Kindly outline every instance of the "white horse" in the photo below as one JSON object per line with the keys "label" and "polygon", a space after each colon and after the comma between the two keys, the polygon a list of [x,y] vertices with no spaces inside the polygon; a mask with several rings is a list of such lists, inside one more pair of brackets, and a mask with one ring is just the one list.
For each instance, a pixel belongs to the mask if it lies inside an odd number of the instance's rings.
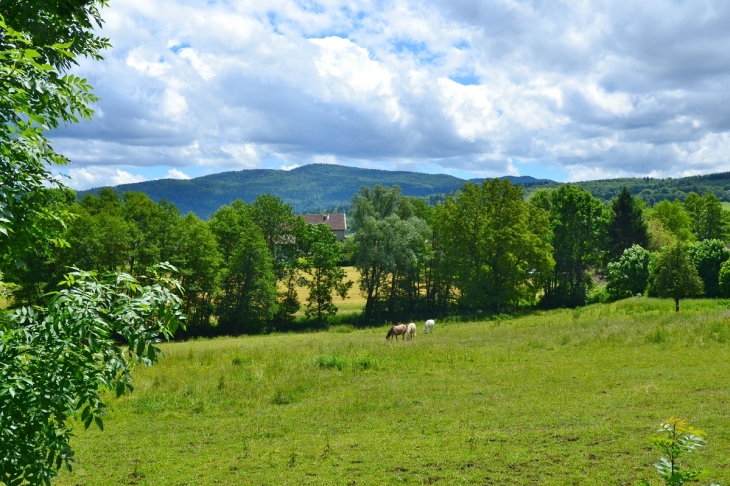
{"label": "white horse", "polygon": [[401,325],[392,326],[388,332],[386,336],[386,340],[391,340],[394,336],[397,341],[397,336],[401,335],[405,341],[405,335],[407,331],[407,326],[403,324]]}
{"label": "white horse", "polygon": [[430,319],[425,321],[425,324],[424,333],[426,333],[426,335],[429,331],[429,329],[432,333],[434,330],[435,323],[433,319]]}
{"label": "white horse", "polygon": [[408,340],[412,340],[416,336],[417,326],[413,323],[408,323],[407,328],[405,336]]}

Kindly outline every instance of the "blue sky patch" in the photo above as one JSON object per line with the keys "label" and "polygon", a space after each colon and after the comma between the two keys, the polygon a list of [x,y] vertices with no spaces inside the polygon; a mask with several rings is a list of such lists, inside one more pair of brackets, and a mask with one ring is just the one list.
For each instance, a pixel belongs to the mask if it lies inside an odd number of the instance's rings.
{"label": "blue sky patch", "polygon": [[469,85],[480,85],[480,78],[472,73],[473,74],[468,74],[453,76],[449,78],[460,84],[468,86]]}
{"label": "blue sky patch", "polygon": [[[187,42],[183,42],[175,45],[171,47],[170,46],[170,50],[176,54],[177,54],[183,49],[191,47],[191,44]],[[164,61],[159,61],[162,62]]]}

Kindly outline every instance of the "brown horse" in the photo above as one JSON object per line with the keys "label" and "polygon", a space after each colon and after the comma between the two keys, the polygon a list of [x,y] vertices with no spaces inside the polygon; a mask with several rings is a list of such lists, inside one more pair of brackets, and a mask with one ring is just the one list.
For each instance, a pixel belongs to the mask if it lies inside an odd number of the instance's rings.
{"label": "brown horse", "polygon": [[391,328],[388,332],[385,340],[389,340],[394,337],[397,341],[397,336],[401,335],[405,341],[405,335],[407,330],[407,326],[405,325],[396,325],[391,327]]}

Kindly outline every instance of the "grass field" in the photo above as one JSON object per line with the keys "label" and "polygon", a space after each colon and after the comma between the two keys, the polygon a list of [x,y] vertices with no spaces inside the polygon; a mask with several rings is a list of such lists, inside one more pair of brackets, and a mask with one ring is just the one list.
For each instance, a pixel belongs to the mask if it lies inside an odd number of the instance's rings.
{"label": "grass field", "polygon": [[436,323],[435,333],[423,336],[421,323],[414,342],[385,343],[385,328],[363,330],[335,327],[326,332],[192,341],[164,345],[166,356],[157,367],[136,370],[134,394],[110,401],[105,432],[79,429],[74,443],[78,462],[73,473],[63,473],[57,485],[161,485],[262,484],[275,485],[482,484],[629,485],[643,479],[659,484],[653,464],[660,457],[648,439],[659,422],[671,416],[687,417],[691,424],[708,432],[708,447],[688,456],[686,465],[712,469],[703,484],[716,480],[730,485],[730,319],[726,301],[684,301],[682,313],[675,314],[670,301],[635,298],[613,304],[540,313],[519,319],[470,323]]}
{"label": "grass field", "polygon": [[[338,307],[338,314],[347,314],[357,312],[361,312],[365,306],[365,298],[361,296],[358,286],[359,274],[354,267],[344,267],[346,274],[345,281],[352,281],[353,285],[346,299],[343,299],[337,295],[332,296],[334,305]],[[295,314],[302,317],[305,313],[304,306],[309,293],[305,287],[297,287],[297,293],[299,301],[302,305],[301,309]]]}

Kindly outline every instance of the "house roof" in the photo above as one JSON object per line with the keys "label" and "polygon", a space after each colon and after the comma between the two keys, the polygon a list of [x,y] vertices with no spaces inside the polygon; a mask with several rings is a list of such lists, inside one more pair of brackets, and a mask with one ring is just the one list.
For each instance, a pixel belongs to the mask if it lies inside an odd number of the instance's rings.
{"label": "house roof", "polygon": [[299,216],[304,218],[306,223],[311,224],[319,224],[323,223],[328,225],[333,231],[345,231],[347,227],[346,224],[346,215],[342,212],[337,214],[303,214]]}

